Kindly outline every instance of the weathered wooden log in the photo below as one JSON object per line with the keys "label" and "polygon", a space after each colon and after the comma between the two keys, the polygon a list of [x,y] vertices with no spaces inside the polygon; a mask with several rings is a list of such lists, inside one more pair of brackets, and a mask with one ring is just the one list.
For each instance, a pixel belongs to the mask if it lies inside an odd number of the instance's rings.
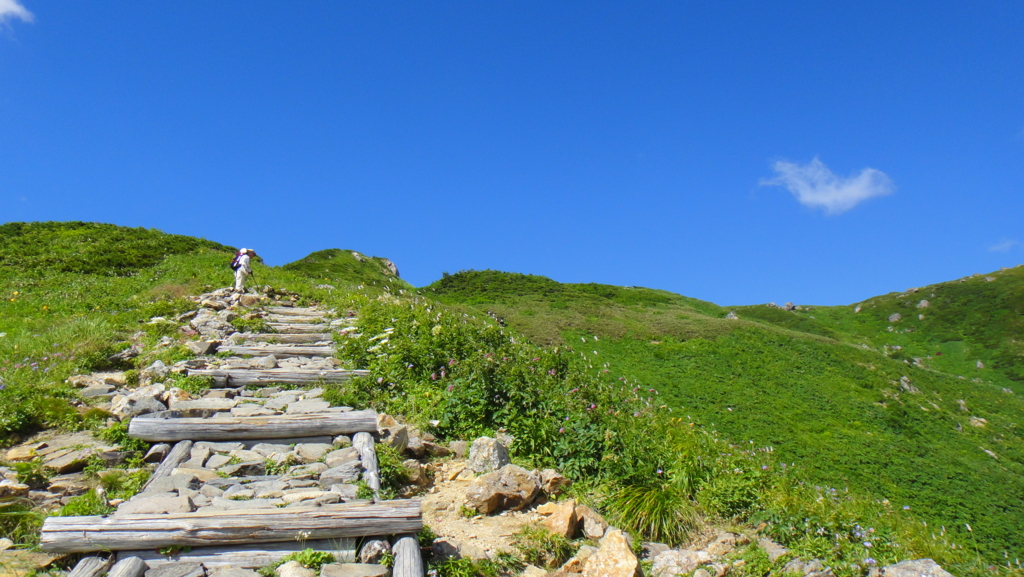
{"label": "weathered wooden log", "polygon": [[67,577],[99,577],[106,574],[113,562],[113,557],[88,556],[81,559]]}
{"label": "weathered wooden log", "polygon": [[323,333],[329,330],[329,326],[325,324],[307,324],[285,323],[268,322],[268,326],[280,333]]}
{"label": "weathered wooden log", "polygon": [[319,346],[276,345],[249,346],[245,345],[224,345],[219,348],[217,352],[227,352],[239,355],[262,356],[273,355],[278,358],[311,357],[315,356],[324,357],[333,357],[336,352],[335,348],[329,345]]}
{"label": "weathered wooden log", "polygon": [[213,377],[213,388],[236,388],[254,384],[269,385],[277,383],[284,384],[311,384],[319,382],[330,383],[344,383],[354,377],[368,376],[369,372],[364,370],[315,370],[293,369],[270,369],[262,370],[240,369],[203,369],[189,371],[188,375],[208,376]]}
{"label": "weathered wooden log", "polygon": [[413,534],[406,534],[404,535],[397,535],[392,541],[392,550],[394,557],[394,565],[392,569],[392,577],[424,577],[425,574],[423,562],[417,537]]}
{"label": "weathered wooden log", "polygon": [[304,343],[329,342],[333,340],[333,335],[329,333],[282,334],[274,333],[254,333],[246,337],[246,341],[252,340],[269,343]]}
{"label": "weathered wooden log", "polygon": [[199,419],[195,418],[160,419],[137,417],[129,423],[129,436],[149,441],[175,441],[189,439],[196,441],[227,441],[249,439],[268,439],[350,434],[362,432],[377,432],[377,413],[371,409],[341,413],[328,413]]}
{"label": "weathered wooden log", "polygon": [[354,562],[356,557],[356,540],[352,538],[239,545],[228,547],[213,546],[193,548],[189,552],[182,551],[172,555],[163,555],[154,550],[127,551],[118,553],[119,558],[130,554],[140,559],[144,567],[154,568],[164,564],[181,562],[201,563],[207,567],[232,566],[247,568],[259,568],[274,564],[287,555],[307,549],[332,554],[336,562],[345,563]]}
{"label": "weathered wooden log", "polygon": [[223,547],[245,544],[345,538],[418,532],[422,527],[421,503],[417,498],[368,504],[347,504],[277,509],[261,509],[184,513],[157,515],[138,514],[118,516],[48,517],[42,527],[40,546],[46,552],[65,553],[104,550],[114,551],[209,545],[214,542]]}
{"label": "weathered wooden log", "polygon": [[370,434],[363,432],[355,434],[352,441],[352,446],[359,452],[362,465],[364,470],[363,475],[363,479],[366,483],[374,492],[374,499],[380,501],[380,475],[374,440]]}
{"label": "weathered wooden log", "polygon": [[308,316],[328,314],[331,311],[322,311],[314,308],[296,307],[272,307],[267,309],[267,312],[271,314],[297,316]]}
{"label": "weathered wooden log", "polygon": [[138,556],[117,555],[118,561],[108,573],[106,577],[142,577],[149,567],[143,559]]}
{"label": "weathered wooden log", "polygon": [[181,440],[175,444],[158,466],[144,486],[143,491],[157,479],[163,477],[171,475],[173,470],[181,464],[190,458],[190,454],[193,444],[191,440]]}

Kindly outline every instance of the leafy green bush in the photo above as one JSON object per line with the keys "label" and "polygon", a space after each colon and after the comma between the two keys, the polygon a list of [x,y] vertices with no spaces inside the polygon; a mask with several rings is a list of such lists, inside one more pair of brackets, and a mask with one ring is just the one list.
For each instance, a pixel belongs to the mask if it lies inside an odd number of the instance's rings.
{"label": "leafy green bush", "polygon": [[111,513],[115,508],[108,505],[107,502],[96,493],[95,489],[91,489],[83,494],[72,498],[57,512],[55,516],[80,516],[103,515]]}
{"label": "leafy green bush", "polygon": [[132,451],[145,452],[149,450],[149,443],[140,439],[129,436],[128,432],[130,421],[118,421],[105,428],[98,431],[97,434],[102,440],[116,445],[123,451]]}
{"label": "leafy green bush", "polygon": [[392,499],[396,497],[400,489],[408,483],[408,470],[403,464],[402,456],[391,446],[380,442],[376,447],[381,485],[381,494],[383,499]]}
{"label": "leafy green bush", "polygon": [[568,540],[562,536],[553,534],[541,527],[526,525],[514,537],[514,544],[522,559],[526,563],[540,567],[557,568],[564,564],[575,552],[577,548]]}

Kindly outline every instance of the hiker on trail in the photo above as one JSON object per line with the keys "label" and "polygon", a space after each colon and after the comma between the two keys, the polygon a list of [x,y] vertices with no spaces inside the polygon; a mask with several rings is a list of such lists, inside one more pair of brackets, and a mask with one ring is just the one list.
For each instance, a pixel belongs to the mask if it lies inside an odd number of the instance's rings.
{"label": "hiker on trail", "polygon": [[234,290],[240,292],[244,292],[245,288],[245,283],[248,277],[252,272],[250,263],[251,257],[257,257],[255,250],[243,248],[239,250],[232,263],[232,267],[235,271],[235,281]]}

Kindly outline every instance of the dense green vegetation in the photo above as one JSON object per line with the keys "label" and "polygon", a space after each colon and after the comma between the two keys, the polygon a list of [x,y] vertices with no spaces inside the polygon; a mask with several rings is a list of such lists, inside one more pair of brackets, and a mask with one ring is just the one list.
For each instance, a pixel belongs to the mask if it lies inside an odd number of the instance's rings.
{"label": "dense green vegetation", "polygon": [[[686,309],[692,302],[660,296],[623,303],[618,294],[648,290],[609,287],[602,292],[511,273],[465,271],[441,280],[422,291],[463,310],[491,311],[538,342],[549,342],[556,332],[562,342],[574,343],[614,375],[634,379],[657,392],[656,403],[688,422],[703,425],[728,439],[771,449],[777,458],[797,466],[803,477],[819,485],[845,488],[907,507],[930,522],[965,538],[966,523],[973,527],[981,548],[994,558],[1006,551],[1012,556],[1024,553],[1019,527],[1024,526],[1024,502],[994,495],[1024,495],[1024,441],[1018,426],[1024,410],[1013,377],[1021,365],[1015,353],[1020,333],[1022,269],[993,274],[997,281],[978,279],[928,287],[910,295],[878,297],[855,307],[813,307],[792,312],[768,306],[734,307],[741,320],[722,319],[728,310],[711,306]],[[922,297],[931,299],[926,309],[915,308]],[[896,324],[887,319],[897,311],[904,318]],[[899,382],[909,378],[910,393]]]}
{"label": "dense green vegetation", "polygon": [[[576,479],[576,496],[603,509],[619,526],[651,538],[677,543],[704,516],[767,524],[765,530],[801,554],[827,559],[838,575],[860,575],[870,564],[928,555],[961,575],[979,570],[976,549],[995,564],[1021,554],[1021,482],[1020,397],[1002,389],[1017,387],[1019,323],[1017,270],[990,282],[974,280],[914,294],[936,294],[924,316],[944,333],[904,321],[888,332],[888,308],[917,306],[905,296],[877,297],[861,306],[790,311],[767,307],[735,308],[742,320],[724,319],[729,309],[663,291],[589,284],[565,285],[544,278],[487,271],[452,274],[417,292],[383,272],[381,259],[356,260],[349,251],[329,250],[280,268],[258,266],[259,283],[300,292],[305,302],[361,311],[357,336],[340,337],[340,358],[372,374],[324,393],[334,403],[378,408],[402,416],[445,439],[469,438],[503,429],[515,437],[514,460],[529,466],[554,466]],[[0,443],[9,444],[42,427],[98,427],[105,417],[82,403],[63,381],[72,374],[110,366],[109,355],[135,342],[150,345],[169,333],[163,324],[146,323],[153,316],[171,317],[195,306],[183,296],[230,284],[230,247],[147,230],[75,223],[12,224],[0,226]],[[182,346],[160,351],[169,362],[188,355]],[[104,260],[123,245],[133,247],[120,261]],[[971,523],[978,541],[964,539],[962,524]],[[0,516],[0,528],[24,511]],[[999,319],[999,329],[988,327],[984,315]],[[987,419],[984,427],[971,426],[971,416]],[[962,310],[939,315],[946,305]],[[121,366],[136,369],[145,358]]]}

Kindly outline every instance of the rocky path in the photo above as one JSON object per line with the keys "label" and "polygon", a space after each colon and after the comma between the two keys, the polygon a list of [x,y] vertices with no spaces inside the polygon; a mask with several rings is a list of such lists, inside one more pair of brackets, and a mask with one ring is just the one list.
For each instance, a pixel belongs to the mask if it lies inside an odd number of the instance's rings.
{"label": "rocky path", "polygon": [[[333,342],[335,332],[354,330],[355,317],[336,318],[332,311],[282,305],[244,314],[251,319],[259,317],[274,332],[238,333],[227,326],[243,297],[223,290],[198,297],[202,307],[189,321],[199,338],[188,347],[204,354],[183,364],[188,376],[207,377],[213,383],[198,399],[172,388],[164,410],[142,412],[130,420],[129,435],[155,443],[146,459],[161,462],[143,490],[105,517],[48,517],[42,530],[41,549],[52,553],[105,553],[85,556],[75,570],[76,577],[140,577],[201,577],[208,574],[223,577],[257,577],[254,569],[275,563],[287,555],[307,549],[328,553],[335,559],[320,570],[323,577],[394,575],[400,577],[424,574],[416,533],[423,526],[419,499],[380,501],[380,481],[375,448],[379,436],[376,412],[332,405],[322,398],[324,383],[338,383],[366,373],[338,367]],[[293,562],[278,569],[282,577],[312,577],[313,573]],[[152,379],[159,379],[160,366],[147,369]],[[393,558],[394,571],[379,562]],[[131,393],[143,405],[141,388]]]}

